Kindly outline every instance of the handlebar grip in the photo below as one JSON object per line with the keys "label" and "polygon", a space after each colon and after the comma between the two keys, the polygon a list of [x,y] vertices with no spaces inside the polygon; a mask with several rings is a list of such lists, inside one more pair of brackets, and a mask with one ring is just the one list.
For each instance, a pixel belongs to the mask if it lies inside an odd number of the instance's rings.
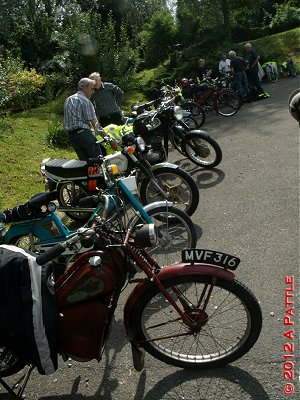
{"label": "handlebar grip", "polygon": [[60,244],[58,244],[48,250],[44,253],[36,257],[36,261],[38,265],[42,265],[48,262],[62,254],[65,250],[65,247]]}

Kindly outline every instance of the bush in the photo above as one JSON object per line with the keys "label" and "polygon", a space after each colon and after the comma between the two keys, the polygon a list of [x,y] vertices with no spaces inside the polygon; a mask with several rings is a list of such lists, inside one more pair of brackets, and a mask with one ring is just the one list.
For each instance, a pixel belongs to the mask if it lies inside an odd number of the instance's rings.
{"label": "bush", "polygon": [[40,104],[45,101],[42,90],[44,86],[46,81],[46,77],[39,75],[33,67],[29,70],[25,69],[17,72],[11,75],[8,80],[8,84],[10,88],[11,92],[11,97],[8,103],[10,107],[14,110],[22,110],[29,109]]}
{"label": "bush", "polygon": [[274,7],[276,11],[275,15],[271,19],[269,26],[273,32],[279,32],[285,30],[290,29],[294,27],[299,26],[300,18],[300,8],[293,7],[293,1],[288,1],[282,4],[274,3]]}
{"label": "bush", "polygon": [[70,147],[70,144],[67,133],[63,127],[63,118],[59,118],[55,120],[50,122],[48,128],[48,133],[46,134],[46,138],[47,142],[51,147],[55,147],[64,148]]}
{"label": "bush", "polygon": [[46,78],[38,74],[35,69],[23,69],[23,62],[18,58],[12,57],[9,52],[0,55],[0,110],[10,109],[16,111],[28,109],[39,104],[45,100],[42,90],[46,82]]}
{"label": "bush", "polygon": [[62,73],[51,73],[46,75],[45,91],[44,89],[46,101],[50,101],[55,99],[63,93],[69,87],[71,82],[70,78],[66,77],[66,75]]}

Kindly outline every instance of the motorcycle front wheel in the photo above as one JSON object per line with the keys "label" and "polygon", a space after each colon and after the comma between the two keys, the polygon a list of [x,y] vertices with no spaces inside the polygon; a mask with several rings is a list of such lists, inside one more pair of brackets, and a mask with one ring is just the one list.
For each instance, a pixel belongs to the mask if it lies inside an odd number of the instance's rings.
{"label": "motorcycle front wheel", "polygon": [[216,110],[218,114],[227,117],[232,116],[237,113],[241,106],[241,103],[239,97],[237,93],[231,90],[225,90],[217,94],[217,108]]}
{"label": "motorcycle front wheel", "polygon": [[[237,280],[227,281],[218,278],[214,286],[212,284],[212,277],[197,275],[186,275],[168,279],[162,283],[177,304],[194,323],[194,330],[190,330],[173,307],[154,284],[138,299],[131,313],[130,325],[134,328],[136,341],[149,353],[156,358],[168,364],[183,368],[203,369],[223,366],[240,358],[251,349],[259,337],[262,325],[262,314],[260,306],[252,292]],[[204,310],[204,304],[210,288],[212,291]]]}
{"label": "motorcycle front wheel", "polygon": [[205,136],[195,132],[196,133],[190,133],[184,137],[181,143],[182,152],[195,164],[208,169],[215,167],[221,163],[222,157],[222,151],[218,143],[214,139],[207,135]]}
{"label": "motorcycle front wheel", "polygon": [[139,192],[142,204],[146,205],[156,201],[167,200],[174,203],[176,207],[187,213],[188,215],[192,215],[197,209],[199,202],[199,190],[193,178],[186,172],[180,168],[175,169],[167,167],[162,167],[153,171],[153,174],[158,184],[166,194],[166,198],[163,197],[148,176],[145,176],[141,184]]}
{"label": "motorcycle front wheel", "polygon": [[11,350],[4,346],[3,347],[0,343],[0,378],[1,378],[13,375],[24,368],[26,364],[13,354]]}
{"label": "motorcycle front wheel", "polygon": [[[153,256],[161,267],[167,265],[180,261],[181,253],[181,249],[190,248],[195,248],[197,243],[197,234],[195,226],[188,215],[176,207],[166,205],[153,208],[152,210],[147,211],[147,213],[151,218],[157,230],[158,240],[155,246],[146,248],[147,252]],[[134,225],[138,225],[144,221],[138,219]]]}

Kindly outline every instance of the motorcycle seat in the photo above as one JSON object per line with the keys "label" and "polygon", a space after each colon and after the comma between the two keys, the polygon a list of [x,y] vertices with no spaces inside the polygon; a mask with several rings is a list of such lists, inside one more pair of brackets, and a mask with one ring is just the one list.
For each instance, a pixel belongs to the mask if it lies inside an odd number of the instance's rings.
{"label": "motorcycle seat", "polygon": [[50,159],[45,165],[45,170],[51,174],[63,178],[86,178],[88,171],[88,166],[86,161],[77,160],[73,159]]}

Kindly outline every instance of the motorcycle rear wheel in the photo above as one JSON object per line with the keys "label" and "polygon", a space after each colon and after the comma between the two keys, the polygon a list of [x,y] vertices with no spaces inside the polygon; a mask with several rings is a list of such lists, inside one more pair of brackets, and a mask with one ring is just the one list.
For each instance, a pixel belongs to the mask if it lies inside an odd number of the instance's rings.
{"label": "motorcycle rear wheel", "polygon": [[198,127],[198,128],[202,126],[204,124],[206,117],[203,107],[198,104],[194,102],[187,101],[181,104],[182,109],[190,112],[192,117],[197,121]]}
{"label": "motorcycle rear wheel", "polygon": [[288,69],[288,73],[290,77],[296,77],[297,73],[296,74],[296,69],[295,67],[291,67]]}
{"label": "motorcycle rear wheel", "polygon": [[195,132],[189,134],[181,141],[181,145],[182,151],[192,162],[204,168],[209,169],[213,168],[220,164],[222,157],[222,151],[218,143],[214,139],[209,136],[202,136]]}
{"label": "motorcycle rear wheel", "polygon": [[[174,309],[157,287],[153,285],[147,289],[135,304],[130,317],[130,325],[134,328],[136,341],[149,353],[156,358],[168,364],[183,368],[203,369],[223,366],[240,358],[252,348],[260,335],[262,324],[262,314],[260,306],[257,300],[250,290],[237,280],[227,281],[218,278],[204,312],[203,306],[207,291],[212,283],[212,277],[197,275],[186,275],[172,278],[162,282],[174,299],[179,307],[197,324],[193,333],[188,328]],[[205,292],[204,299],[200,296]],[[176,286],[177,292],[173,292]]]}
{"label": "motorcycle rear wheel", "polygon": [[166,200],[175,203],[176,207],[187,213],[188,215],[192,215],[197,209],[199,202],[199,190],[194,180],[190,175],[180,168],[175,169],[166,167],[163,167],[153,171],[154,176],[157,180],[161,188],[168,194],[166,199],[161,195],[148,177],[145,176],[141,184],[139,194],[143,205],[149,204],[156,201]]}
{"label": "motorcycle rear wheel", "polygon": [[36,251],[35,250],[34,245],[38,240],[39,239],[35,236],[30,237],[31,234],[29,232],[28,235],[22,235],[14,237],[10,240],[9,245],[13,245],[23,249],[24,250]]}
{"label": "motorcycle rear wheel", "polygon": [[270,67],[266,69],[266,73],[269,81],[273,82],[274,83],[278,81],[278,75],[274,69]]}
{"label": "motorcycle rear wheel", "polygon": [[[58,190],[59,194],[58,201],[60,206],[64,208],[77,206],[80,199],[89,196],[86,190],[80,183],[75,183],[69,182],[58,185]],[[89,212],[63,211],[69,218],[75,221],[82,222],[86,222],[92,214]]]}
{"label": "motorcycle rear wheel", "polygon": [[0,346],[0,378],[2,378],[16,374],[16,373],[24,368],[26,364],[23,362],[11,352],[11,350],[4,346]]}
{"label": "motorcycle rear wheel", "polygon": [[225,90],[217,94],[217,110],[216,110],[218,114],[227,117],[232,116],[237,113],[241,106],[241,103],[239,97],[237,93],[231,90]]}

